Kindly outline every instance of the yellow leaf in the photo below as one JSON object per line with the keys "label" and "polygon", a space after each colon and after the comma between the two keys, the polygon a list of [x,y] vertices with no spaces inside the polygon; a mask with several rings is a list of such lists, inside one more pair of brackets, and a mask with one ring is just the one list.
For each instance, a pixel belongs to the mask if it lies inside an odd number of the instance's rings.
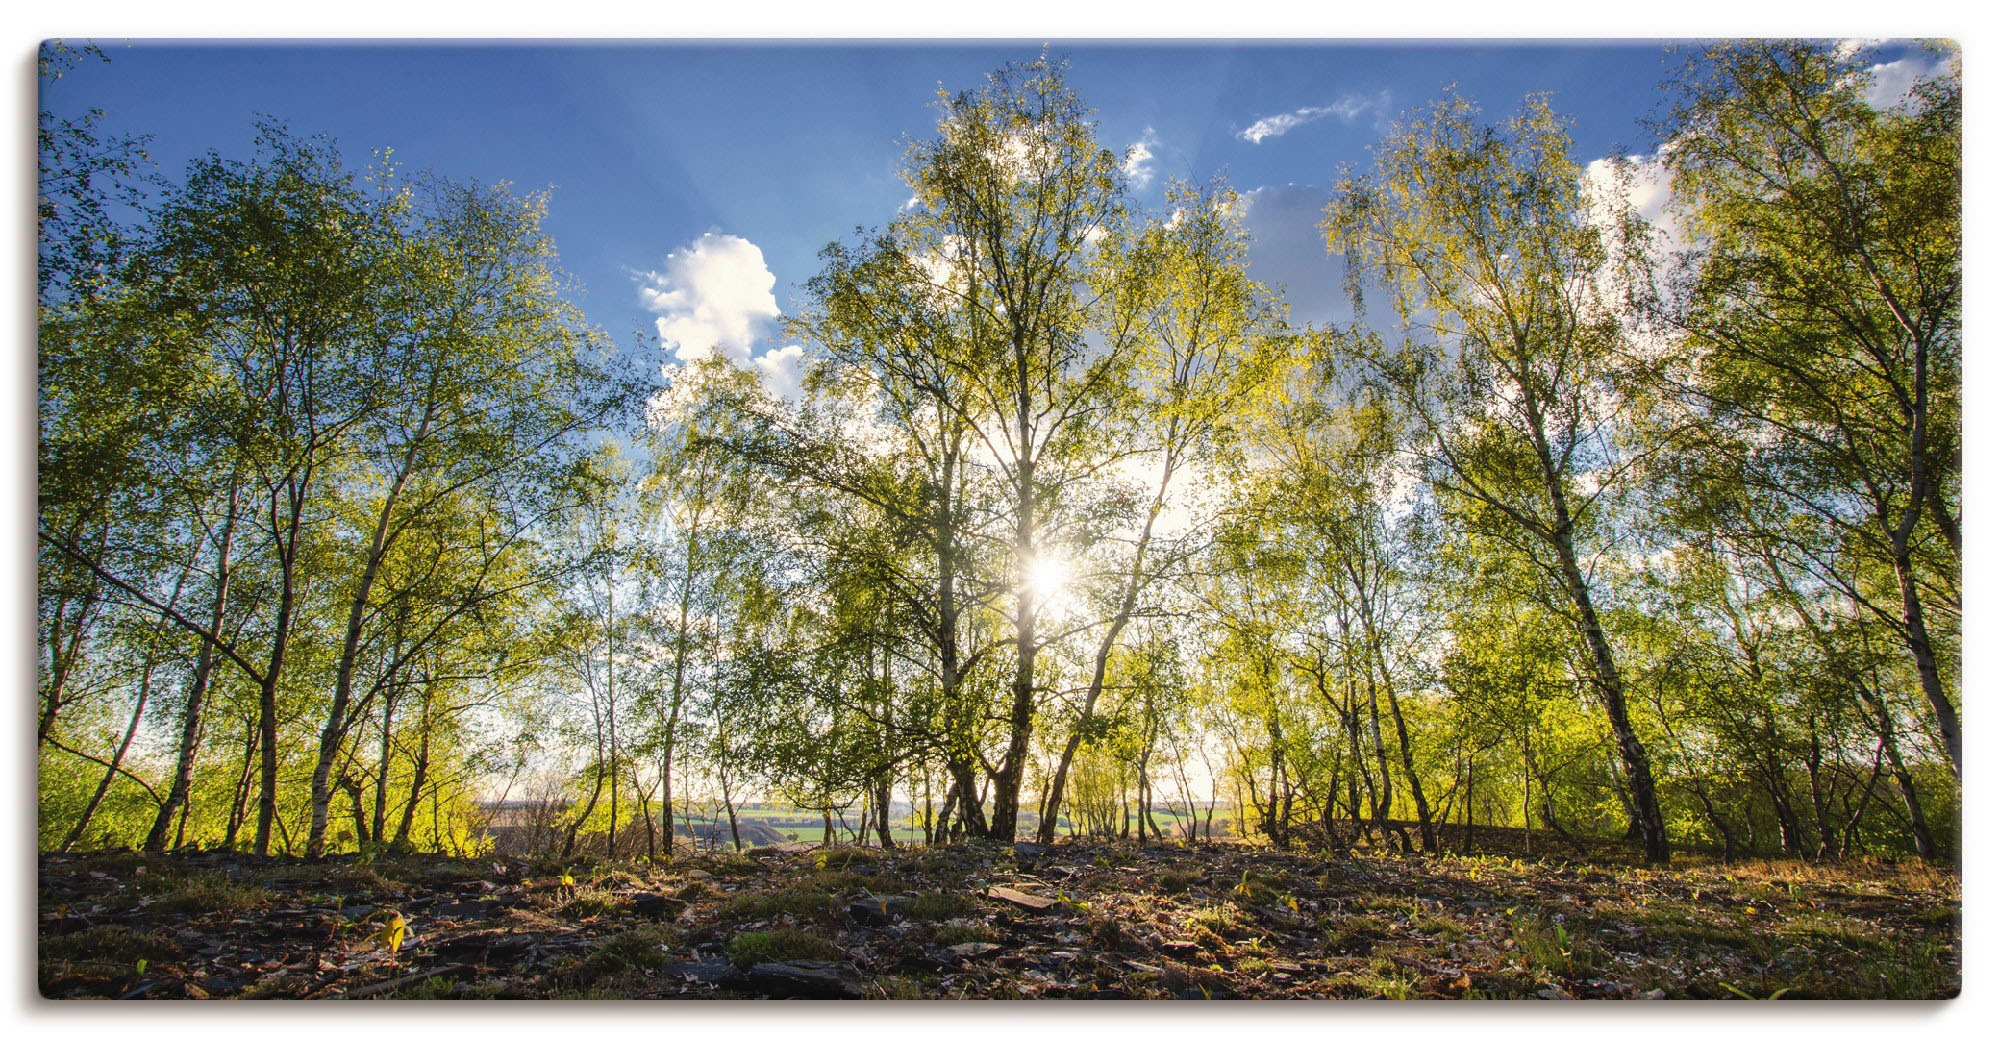
{"label": "yellow leaf", "polygon": [[383,926],[370,938],[371,942],[386,947],[392,959],[396,956],[407,934],[408,926],[406,918],[399,911],[389,910],[383,915]]}

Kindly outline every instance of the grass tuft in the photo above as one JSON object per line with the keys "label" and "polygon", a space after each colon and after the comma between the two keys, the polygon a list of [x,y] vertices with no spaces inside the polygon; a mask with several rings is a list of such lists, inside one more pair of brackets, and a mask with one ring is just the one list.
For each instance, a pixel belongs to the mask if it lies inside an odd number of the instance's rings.
{"label": "grass tuft", "polygon": [[830,961],[839,958],[839,952],[824,939],[806,931],[791,929],[745,932],[732,939],[724,949],[725,956],[739,969],[745,969],[757,963],[796,960]]}

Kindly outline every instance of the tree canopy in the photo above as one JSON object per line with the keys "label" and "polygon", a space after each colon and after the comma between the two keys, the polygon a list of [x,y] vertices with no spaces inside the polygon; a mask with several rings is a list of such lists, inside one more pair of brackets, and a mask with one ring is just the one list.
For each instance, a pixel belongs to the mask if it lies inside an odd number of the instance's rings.
{"label": "tree canopy", "polygon": [[[723,355],[642,376],[578,310],[543,222],[560,197],[350,161],[334,142],[266,122],[249,157],[209,155],[176,172],[146,166],[143,141],[44,116],[39,128],[39,839],[44,848],[236,846],[267,856],[390,847],[665,856],[696,842],[744,847],[762,827],[827,840],[1253,839],[1344,854],[1359,844],[1435,853],[1515,829],[1525,848],[1617,839],[1654,865],[1687,847],[1725,855],[1957,854],[1961,763],[1961,78],[1955,58],[1885,106],[1863,60],[1826,43],[1770,41],[1680,52],[1650,158],[1580,156],[1553,100],[1445,97],[1404,114],[1363,169],[1334,170],[1322,241],[1346,263],[1354,320],[1305,326],[1251,273],[1249,203],[1224,177],[1173,181],[1147,206],[1058,60],[1045,55],[936,98],[936,127],[902,154],[909,203],[826,249],[782,331],[803,349],[803,379],[785,394]],[[1643,171],[1670,186],[1666,216],[1649,223],[1628,190]],[[44,78],[89,54],[45,56]]]}

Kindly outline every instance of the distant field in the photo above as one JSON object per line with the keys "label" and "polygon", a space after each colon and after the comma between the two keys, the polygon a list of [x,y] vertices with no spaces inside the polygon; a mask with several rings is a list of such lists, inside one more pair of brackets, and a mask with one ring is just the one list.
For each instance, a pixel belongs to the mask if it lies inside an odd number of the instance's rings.
{"label": "distant field", "polygon": [[[791,839],[808,842],[820,840],[825,825],[819,813],[791,808],[754,807],[737,809],[739,820],[760,822],[786,834]],[[891,829],[892,838],[898,842],[921,842],[924,836],[922,829],[910,824],[910,815],[897,815]],[[1160,830],[1171,837],[1185,817],[1157,810],[1151,813]],[[834,821],[837,838],[845,838],[848,831],[860,829],[859,813],[855,812],[843,817],[837,814]],[[1218,834],[1226,831],[1233,812],[1218,807],[1213,823]],[[1068,818],[1058,821],[1057,831],[1061,835],[1069,835],[1075,831]],[[1023,836],[1032,836],[1032,827],[1028,827]],[[704,820],[709,816],[701,814],[693,816]]]}

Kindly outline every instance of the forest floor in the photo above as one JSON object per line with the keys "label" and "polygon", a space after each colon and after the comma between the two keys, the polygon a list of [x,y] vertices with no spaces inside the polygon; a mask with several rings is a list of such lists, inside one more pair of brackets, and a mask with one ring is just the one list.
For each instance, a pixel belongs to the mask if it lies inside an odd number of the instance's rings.
{"label": "forest floor", "polygon": [[748,855],[684,856],[663,867],[416,855],[268,861],[233,853],[43,855],[39,875],[39,984],[48,998],[1613,998],[1947,998],[1960,991],[1960,877],[1919,863],[1760,861],[1644,869],[1629,864],[1484,855],[1304,855],[1236,844],[1074,843],[900,850],[765,848]]}

